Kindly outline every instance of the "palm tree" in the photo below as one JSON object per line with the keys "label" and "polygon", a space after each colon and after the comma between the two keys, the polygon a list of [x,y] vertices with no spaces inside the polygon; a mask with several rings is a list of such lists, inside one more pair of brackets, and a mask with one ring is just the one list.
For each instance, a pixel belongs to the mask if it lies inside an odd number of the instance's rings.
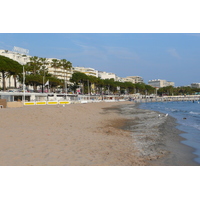
{"label": "palm tree", "polygon": [[67,71],[72,68],[72,63],[66,60],[67,59],[62,59],[60,62],[60,64],[63,68],[65,70],[64,85],[65,91],[67,94],[67,83],[66,79],[67,75]]}
{"label": "palm tree", "polygon": [[96,93],[96,87],[97,89],[96,85],[98,82],[98,78],[94,76],[90,75],[88,75],[88,79],[89,87],[90,95],[92,91],[93,92]]}
{"label": "palm tree", "polygon": [[[32,73],[33,77],[39,74],[39,71],[41,67],[41,58],[40,58],[36,56],[30,58],[30,62],[27,63],[27,65],[25,65],[26,71],[29,71],[30,73],[31,75]],[[34,83],[33,81],[33,87],[35,93],[37,89],[37,79]]]}
{"label": "palm tree", "polygon": [[57,74],[57,69],[61,67],[60,66],[59,60],[55,59],[52,59],[51,66],[52,67],[55,69],[55,77]]}
{"label": "palm tree", "polygon": [[46,67],[48,63],[46,58],[40,58],[40,64],[41,66],[40,71],[40,75],[42,75],[43,79],[42,90],[42,94],[44,91],[45,77],[45,76],[48,72],[48,68]]}
{"label": "palm tree", "polygon": [[41,63],[40,62],[40,58],[36,56],[30,58],[30,62],[28,62],[28,64],[31,68],[30,70],[35,76],[37,74],[38,70],[40,70]]}

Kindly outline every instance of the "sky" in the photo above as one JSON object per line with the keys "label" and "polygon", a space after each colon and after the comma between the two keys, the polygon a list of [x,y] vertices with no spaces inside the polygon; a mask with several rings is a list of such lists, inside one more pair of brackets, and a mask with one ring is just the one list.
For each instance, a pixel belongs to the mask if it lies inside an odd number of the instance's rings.
{"label": "sky", "polygon": [[189,85],[194,82],[200,82],[199,72],[200,60],[200,34],[196,33],[192,34],[193,33],[0,33],[0,49],[12,50],[14,46],[24,48],[29,50],[29,55],[41,57],[62,59],[66,59],[72,63],[74,67],[80,66],[93,68],[97,70],[115,73],[118,77],[135,76],[139,76],[143,77],[145,83],[153,79],[163,79],[175,82],[175,86],[184,86]]}

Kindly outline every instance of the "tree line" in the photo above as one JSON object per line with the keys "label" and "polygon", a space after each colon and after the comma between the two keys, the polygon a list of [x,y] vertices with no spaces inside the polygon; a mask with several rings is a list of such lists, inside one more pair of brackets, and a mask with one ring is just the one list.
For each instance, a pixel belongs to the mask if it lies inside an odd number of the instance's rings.
{"label": "tree line", "polygon": [[135,83],[135,84],[131,82],[122,82],[116,81],[113,79],[101,79],[101,78],[89,75],[79,72],[74,72],[71,79],[70,80],[73,84],[70,88],[75,92],[77,88],[81,87],[81,93],[84,94],[132,94],[136,93],[145,94],[150,94],[155,93],[155,88],[152,87],[143,83]]}
{"label": "tree line", "polygon": [[179,87],[167,86],[168,87],[159,88],[157,92],[157,94],[161,96],[166,95],[170,96],[177,95],[194,95],[196,93],[200,93],[200,88],[193,88],[189,86],[183,86]]}
{"label": "tree line", "polygon": [[[72,64],[71,62],[64,59],[60,60],[54,59],[50,62],[45,58],[40,58],[36,56],[30,58],[30,62],[26,62],[28,63],[26,65],[22,65],[15,61],[7,57],[3,56],[0,55],[0,71],[2,74],[2,88],[4,92],[6,89],[6,84],[5,79],[10,77],[13,76],[14,80],[14,88],[17,88],[17,81],[18,81],[23,84],[23,79],[25,77],[25,85],[28,86],[33,86],[34,93],[35,91],[36,93],[38,85],[39,86],[41,86],[43,92],[44,88],[43,87],[45,82],[48,80],[51,88],[53,90],[59,86],[64,88],[66,85],[66,78],[68,71],[68,70],[72,68]],[[55,75],[57,75],[57,71],[60,67],[61,68],[65,71],[63,79],[59,79],[48,72],[47,64],[48,65],[55,69],[54,70]],[[25,73],[24,77],[23,76],[23,70]]]}
{"label": "tree line", "polygon": [[[2,75],[3,90],[6,91],[6,86],[5,79],[13,76],[15,83],[15,89],[17,85],[17,80],[23,84],[23,69],[25,72],[25,86],[33,86],[34,93],[35,91],[36,93],[38,85],[42,87],[42,91],[44,91],[44,83],[48,80],[52,92],[59,88],[60,89],[66,90],[67,86],[66,81],[68,70],[72,69],[72,63],[64,59],[60,60],[54,59],[50,62],[45,58],[40,58],[36,56],[30,58],[30,62],[25,65],[21,65],[16,61],[4,56],[0,56],[0,71]],[[114,81],[114,79],[102,79],[79,72],[74,72],[71,79],[69,80],[72,84],[69,85],[68,88],[75,93],[77,88],[81,87],[81,94],[89,94],[94,93],[105,94],[106,92],[110,94],[115,94],[136,93],[147,94],[154,93],[155,89],[152,87],[143,83],[138,83],[134,84],[130,82],[124,82]],[[62,80],[56,77],[59,75],[59,70],[60,68],[64,69],[65,75]],[[54,69],[54,75],[50,74],[48,70],[48,65]]]}
{"label": "tree line", "polygon": [[[23,69],[25,72],[25,86],[32,86],[35,93],[39,85],[42,89],[42,93],[44,90],[44,84],[48,80],[51,92],[54,92],[58,89],[66,91],[67,89],[76,93],[76,88],[81,88],[81,93],[84,94],[132,94],[139,93],[145,95],[156,94],[156,89],[151,86],[144,83],[120,82],[113,79],[104,79],[79,72],[74,72],[70,80],[68,80],[72,83],[67,86],[67,79],[66,81],[67,74],[72,68],[72,63],[64,59],[58,60],[53,58],[51,62],[45,58],[41,58],[36,56],[30,58],[30,61],[26,65],[22,65],[15,61],[7,57],[0,55],[0,71],[2,75],[2,88],[4,92],[6,89],[6,78],[13,77],[14,81],[14,88],[17,88],[17,81],[23,84]],[[200,89],[196,88],[186,87],[179,87],[167,86],[157,90],[157,94],[161,96],[164,95],[180,95],[195,94],[196,92],[200,92]],[[64,75],[62,79],[58,78],[59,74],[59,68],[65,71]],[[48,72],[48,65],[54,69],[54,75]]]}

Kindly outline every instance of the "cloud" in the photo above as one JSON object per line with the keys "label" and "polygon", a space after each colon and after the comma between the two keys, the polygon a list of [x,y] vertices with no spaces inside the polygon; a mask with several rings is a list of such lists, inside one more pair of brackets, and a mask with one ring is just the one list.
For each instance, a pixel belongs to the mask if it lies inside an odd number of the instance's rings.
{"label": "cloud", "polygon": [[199,37],[200,37],[200,34],[198,33],[192,33],[188,35],[192,36]]}
{"label": "cloud", "polygon": [[74,42],[77,46],[81,47],[81,52],[79,52],[79,57],[80,55],[85,56],[89,56],[102,59],[107,59],[107,56],[105,51],[100,47],[91,46],[78,42]]}
{"label": "cloud", "polygon": [[75,62],[77,62],[76,65],[81,62],[84,66],[88,65],[89,66],[97,66],[103,67],[108,66],[110,70],[112,66],[116,66],[115,67],[119,65],[119,63],[127,63],[134,62],[139,60],[139,56],[133,51],[128,48],[120,47],[107,46],[96,44],[89,44],[78,41],[73,41],[73,42],[78,48],[75,47],[75,52],[71,54],[67,55],[71,57],[70,59],[76,59]]}
{"label": "cloud", "polygon": [[139,59],[139,57],[135,52],[131,51],[127,48],[121,47],[103,46],[99,45],[100,46],[90,46],[86,44],[81,43],[76,41],[77,42],[73,42],[78,46],[81,47],[83,55],[91,55],[97,57],[101,57],[102,59],[102,55],[105,58],[110,57],[108,56],[112,56],[111,55],[121,59],[130,59],[135,60]]}
{"label": "cloud", "polygon": [[8,50],[6,49],[10,50],[13,48],[11,46],[6,44],[2,41],[0,41],[0,49]]}
{"label": "cloud", "polygon": [[181,59],[180,55],[177,53],[176,49],[172,48],[171,48],[166,51],[173,57],[178,58],[176,59]]}
{"label": "cloud", "polygon": [[131,51],[127,48],[121,47],[104,47],[107,53],[107,54],[115,56],[122,59],[126,59],[137,60],[139,59],[139,57],[135,52]]}

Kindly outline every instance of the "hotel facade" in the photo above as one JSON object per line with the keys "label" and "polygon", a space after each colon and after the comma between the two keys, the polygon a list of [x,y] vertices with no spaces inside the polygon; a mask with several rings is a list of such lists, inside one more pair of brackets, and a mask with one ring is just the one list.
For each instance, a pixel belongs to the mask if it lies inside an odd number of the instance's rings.
{"label": "hotel facade", "polygon": [[[59,61],[60,61],[60,59],[52,58],[46,58],[46,68],[48,69],[48,73],[49,73],[58,78],[66,81],[66,84],[71,84],[70,79],[71,78],[73,73],[76,72],[81,72],[86,74],[87,75],[98,77],[102,79],[114,79],[114,81],[125,82],[140,83],[144,82],[143,81],[142,77],[138,76],[129,76],[125,78],[118,77],[116,74],[110,72],[100,71],[96,70],[92,68],[80,67],[72,67],[71,69],[65,70],[61,65],[60,67],[55,69],[52,65],[52,61],[55,59]],[[14,60],[18,62],[22,65],[26,65],[30,60],[32,56],[25,54],[13,51],[5,50],[0,50],[0,55],[7,57]],[[15,82],[14,84],[14,79],[12,76],[6,78],[6,87],[12,89],[10,88],[14,88]],[[0,88],[4,87],[3,86],[2,81],[2,75],[0,72]],[[22,84],[18,80],[17,83],[17,88],[22,88]]]}
{"label": "hotel facade", "polygon": [[160,88],[170,86],[174,86],[175,85],[174,82],[172,82],[164,80],[158,79],[154,79],[156,80],[150,80],[148,81],[148,85],[149,85],[156,88]]}
{"label": "hotel facade", "polygon": [[[57,69],[53,68],[51,64],[53,59],[57,59],[55,58],[47,58],[46,61],[46,68],[48,69],[48,73],[53,75],[59,79],[67,80],[65,81],[67,82],[65,83],[70,84],[70,81],[69,81],[72,76],[73,70],[71,69],[66,70],[62,68],[62,66],[58,68]],[[4,50],[0,50],[0,55],[4,56],[16,61],[22,65],[26,65],[29,61],[30,63],[30,59],[32,56],[27,55],[18,53],[13,51]],[[6,78],[6,87],[9,88],[14,88],[14,80],[12,76],[8,78]],[[22,85],[23,84],[18,81],[17,82],[17,88],[21,87]],[[4,87],[2,85],[2,81],[0,81],[0,87],[0,88]],[[0,80],[2,75],[0,73]],[[56,60],[60,61],[59,59]]]}

